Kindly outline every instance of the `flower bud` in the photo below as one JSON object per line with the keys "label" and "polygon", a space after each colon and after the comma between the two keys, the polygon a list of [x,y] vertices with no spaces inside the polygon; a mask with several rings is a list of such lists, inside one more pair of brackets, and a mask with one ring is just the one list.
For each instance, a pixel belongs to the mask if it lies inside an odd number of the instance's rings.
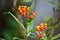
{"label": "flower bud", "polygon": [[42,33],[41,33],[37,35],[39,36],[37,37],[41,38],[45,35]]}

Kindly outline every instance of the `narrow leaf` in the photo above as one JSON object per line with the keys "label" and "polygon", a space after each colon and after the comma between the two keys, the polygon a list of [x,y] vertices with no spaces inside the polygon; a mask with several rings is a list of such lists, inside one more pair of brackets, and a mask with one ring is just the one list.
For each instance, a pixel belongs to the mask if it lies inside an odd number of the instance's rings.
{"label": "narrow leaf", "polygon": [[53,36],[52,35],[51,40],[52,40],[56,39],[60,37],[60,34],[58,34]]}
{"label": "narrow leaf", "polygon": [[28,26],[27,24],[27,33],[31,30],[33,29],[34,25],[34,20],[32,20],[29,24]]}
{"label": "narrow leaf", "polygon": [[59,26],[49,26],[48,29],[54,29],[58,27]]}
{"label": "narrow leaf", "polygon": [[17,24],[18,22],[25,31],[25,28],[23,24],[14,16],[11,12],[7,12],[17,21]]}
{"label": "narrow leaf", "polygon": [[57,5],[55,2],[49,1],[48,0],[46,1],[54,5]]}
{"label": "narrow leaf", "polygon": [[31,13],[32,12],[34,7],[35,2],[34,0],[30,7],[29,13]]}

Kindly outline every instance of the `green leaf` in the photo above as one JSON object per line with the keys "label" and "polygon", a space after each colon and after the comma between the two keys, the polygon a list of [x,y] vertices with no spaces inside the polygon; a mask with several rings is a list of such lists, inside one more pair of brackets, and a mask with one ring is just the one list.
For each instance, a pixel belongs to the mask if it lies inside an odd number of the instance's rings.
{"label": "green leaf", "polygon": [[44,19],[44,22],[48,23],[49,22],[53,19],[50,17],[48,17]]}
{"label": "green leaf", "polygon": [[[25,32],[26,30],[24,26],[16,17],[17,16],[15,16],[10,12],[7,13],[7,12],[4,14],[9,14],[11,16],[9,19],[10,19],[8,23],[10,26],[11,27],[12,27],[10,30],[12,29],[14,33],[16,30],[14,29],[18,28],[16,29],[20,32],[18,32],[20,37],[25,38]],[[6,20],[8,21],[8,19]],[[8,16],[9,15],[7,15],[7,16]],[[12,20],[11,18],[12,17]],[[13,19],[14,19],[14,20],[13,21]],[[15,30],[15,31],[14,32],[14,30]]]}
{"label": "green leaf", "polygon": [[30,7],[29,13],[31,13],[32,12],[34,7],[35,2],[34,0]]}
{"label": "green leaf", "polygon": [[4,33],[4,36],[5,40],[13,40],[13,37],[10,31],[6,30],[8,31],[4,31],[3,35]]}
{"label": "green leaf", "polygon": [[44,40],[48,40],[47,36],[44,32],[44,37],[41,38]]}
{"label": "green leaf", "polygon": [[24,0],[17,0],[17,5],[20,5],[23,1]]}
{"label": "green leaf", "polygon": [[13,40],[26,40],[21,38],[15,37],[14,37]]}
{"label": "green leaf", "polygon": [[31,32],[36,32],[36,28],[34,28],[29,31]]}
{"label": "green leaf", "polygon": [[33,28],[27,33],[27,37],[31,35],[30,34],[33,32],[36,32],[36,30],[37,29]]}
{"label": "green leaf", "polygon": [[11,15],[8,15],[6,19],[5,24],[8,28],[6,28],[6,30],[11,31],[12,35],[17,35],[18,33],[18,26],[17,28],[18,24],[13,18]]}
{"label": "green leaf", "polygon": [[35,39],[39,38],[36,36],[28,36]]}
{"label": "green leaf", "polygon": [[34,25],[34,20],[33,20],[30,22],[29,23],[27,26],[27,33],[31,30],[33,29]]}
{"label": "green leaf", "polygon": [[52,28],[51,30],[47,30],[47,31],[46,35],[49,36],[49,35],[52,31]]}
{"label": "green leaf", "polygon": [[17,21],[15,22],[19,23],[23,30],[24,29],[25,31],[25,28],[23,24],[14,16],[11,12],[7,12]]}
{"label": "green leaf", "polygon": [[33,0],[31,0],[23,0],[23,2],[29,2]]}
{"label": "green leaf", "polygon": [[30,36],[31,32],[30,30],[32,30],[34,26],[34,20],[31,20],[31,22],[29,22],[27,26],[27,31],[26,29],[27,33],[27,37]]}
{"label": "green leaf", "polygon": [[56,39],[60,37],[60,34],[58,34],[53,36],[52,35],[51,40],[52,40]]}
{"label": "green leaf", "polygon": [[48,0],[46,1],[54,5],[57,5],[55,2],[49,1]]}
{"label": "green leaf", "polygon": [[48,29],[54,29],[58,27],[59,26],[48,26]]}
{"label": "green leaf", "polygon": [[49,35],[52,31],[52,29],[54,29],[58,27],[59,26],[48,26],[47,33],[46,33],[48,37]]}
{"label": "green leaf", "polygon": [[27,32],[27,37],[30,36],[31,32],[29,32],[28,34]]}

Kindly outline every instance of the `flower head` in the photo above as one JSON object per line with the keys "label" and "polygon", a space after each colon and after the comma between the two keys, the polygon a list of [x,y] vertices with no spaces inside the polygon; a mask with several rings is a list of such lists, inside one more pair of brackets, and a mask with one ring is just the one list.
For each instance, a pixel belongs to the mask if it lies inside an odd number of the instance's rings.
{"label": "flower head", "polygon": [[47,24],[45,23],[40,23],[40,29],[43,30],[47,29]]}
{"label": "flower head", "polygon": [[45,31],[43,30],[47,29],[47,24],[45,23],[40,23],[40,25],[38,26],[36,26],[36,30],[39,31]]}
{"label": "flower head", "polygon": [[47,28],[47,24],[45,23],[40,23],[40,25],[38,26],[36,26],[36,32],[39,38],[42,38],[44,35],[44,30],[48,29]]}
{"label": "flower head", "polygon": [[18,8],[19,14],[23,15],[25,17],[30,20],[31,19],[33,19],[35,17],[36,13],[37,12],[32,12],[30,16],[29,13],[29,11],[30,7],[26,6],[19,6]]}
{"label": "flower head", "polygon": [[29,10],[29,7],[27,6],[19,6],[18,8],[19,12],[21,15],[25,15],[28,14]]}

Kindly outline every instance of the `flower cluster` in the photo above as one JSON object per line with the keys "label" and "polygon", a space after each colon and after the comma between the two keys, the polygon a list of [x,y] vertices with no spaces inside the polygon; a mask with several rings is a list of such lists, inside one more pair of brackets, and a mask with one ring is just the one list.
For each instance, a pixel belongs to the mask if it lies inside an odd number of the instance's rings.
{"label": "flower cluster", "polygon": [[20,6],[19,5],[18,10],[21,15],[26,15],[29,11],[29,7],[25,6]]}
{"label": "flower cluster", "polygon": [[38,26],[36,26],[36,30],[39,37],[43,37],[44,35],[43,31],[47,29],[47,24],[45,23],[40,23],[40,25]]}
{"label": "flower cluster", "polygon": [[30,7],[26,6],[19,6],[18,8],[19,14],[20,14],[27,18],[27,19],[31,19],[35,17],[36,13],[37,12],[31,12],[29,16],[29,11]]}

